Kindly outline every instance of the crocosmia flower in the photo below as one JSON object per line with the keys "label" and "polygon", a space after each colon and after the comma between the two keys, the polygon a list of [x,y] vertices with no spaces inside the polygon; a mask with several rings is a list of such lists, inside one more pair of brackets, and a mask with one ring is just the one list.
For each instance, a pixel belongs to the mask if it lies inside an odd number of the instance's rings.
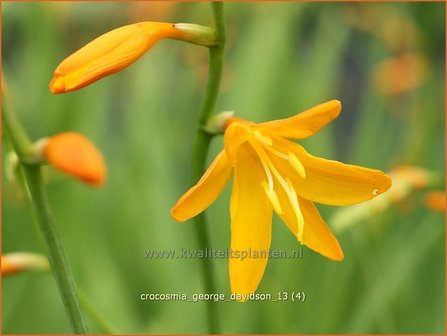
{"label": "crocosmia flower", "polygon": [[45,140],[42,145],[43,158],[56,168],[84,182],[93,186],[99,186],[104,183],[106,176],[106,168],[101,154],[89,140],[80,134],[73,132],[64,132],[51,137]]}
{"label": "crocosmia flower", "polygon": [[381,171],[343,163],[312,156],[300,145],[288,139],[303,139],[314,134],[339,115],[341,108],[340,101],[333,100],[317,106],[289,118],[257,124],[249,121],[233,117],[227,119],[224,137],[224,149],[217,156],[198,183],[185,193],[171,210],[172,217],[179,221],[184,221],[199,214],[214,202],[230,179],[234,174],[230,206],[231,228],[231,251],[240,251],[236,255],[241,255],[245,251],[256,251],[258,255],[245,258],[230,258],[229,267],[231,290],[242,302],[255,291],[263,275],[268,259],[268,252],[271,242],[272,212],[276,213],[290,230],[300,243],[330,259],[340,261],[345,257],[337,240],[319,213],[313,202],[332,205],[345,205],[363,202],[383,193],[391,186],[391,180]]}
{"label": "crocosmia flower", "polygon": [[176,28],[175,24],[155,22],[142,22],[121,27],[111,31],[97,38],[64,60],[56,69],[54,73],[54,77],[50,84],[50,91],[55,94],[73,91],[88,85],[98,80],[103,77],[113,74],[125,68],[136,61],[152,47],[159,40],[165,38],[181,38],[185,33],[180,29]]}

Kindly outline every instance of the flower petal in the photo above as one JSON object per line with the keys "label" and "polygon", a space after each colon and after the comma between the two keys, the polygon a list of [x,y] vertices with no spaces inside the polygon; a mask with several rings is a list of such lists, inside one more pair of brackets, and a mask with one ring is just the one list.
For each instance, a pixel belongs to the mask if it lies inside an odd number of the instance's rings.
{"label": "flower petal", "polygon": [[99,186],[104,183],[106,175],[106,168],[101,154],[89,140],[80,134],[73,132],[64,132],[51,137],[45,145],[43,150],[45,159],[56,168],[81,180],[93,186]]}
{"label": "flower petal", "polygon": [[285,192],[282,187],[276,187],[283,211],[282,213],[276,212],[281,219],[300,242],[319,253],[328,258],[339,261],[343,259],[343,253],[336,238],[332,233],[320,215],[318,210],[312,202],[299,197],[298,199],[299,207],[299,211],[303,221],[303,230],[301,239],[299,238],[300,218],[297,214]]}
{"label": "flower petal", "polygon": [[333,234],[321,216],[315,205],[310,201],[300,198],[299,200],[304,219],[303,239],[302,243],[317,252],[328,258],[339,261],[343,260],[344,258],[343,252],[336,237]]}
{"label": "flower petal", "polygon": [[332,100],[325,103],[318,105],[289,118],[271,121],[259,124],[257,127],[263,132],[268,134],[281,136],[287,138],[300,139],[308,137],[314,134],[338,116],[341,110],[341,103],[337,100]]}
{"label": "flower petal", "polygon": [[268,260],[268,256],[271,240],[272,205],[266,196],[261,184],[265,177],[259,162],[254,152],[247,143],[241,145],[238,151],[231,200],[231,248],[232,254],[229,261],[230,280],[232,293],[237,294],[239,301],[246,301],[249,295],[255,291],[262,278]]}
{"label": "flower petal", "polygon": [[249,123],[237,118],[229,118],[234,120],[226,127],[224,135],[224,145],[226,153],[231,162],[234,163],[236,160],[236,155],[238,147],[242,144],[247,141],[250,133],[249,128]]}
{"label": "flower petal", "polygon": [[[287,185],[287,190],[280,186],[275,187],[278,197],[280,201],[281,207],[282,212],[275,211],[278,215],[294,234],[299,241],[302,241],[303,229],[305,223],[298,197],[297,196],[295,190],[291,188],[291,185]],[[287,184],[291,184],[289,179],[289,183]]]}
{"label": "flower petal", "polygon": [[52,93],[61,93],[73,91],[88,85],[103,77],[113,74],[125,68],[137,60],[159,40],[166,37],[179,37],[182,33],[170,23],[148,22],[142,22],[121,27],[111,31],[97,38],[64,60],[56,69],[54,73],[54,77],[50,84],[50,89]]}
{"label": "flower petal", "polygon": [[222,150],[214,160],[196,185],[191,188],[182,196],[180,198],[171,210],[172,217],[176,220],[182,222],[195,216],[204,210],[214,202],[220,194],[231,176],[232,171],[232,167],[228,160],[224,150]]}
{"label": "flower petal", "polygon": [[298,196],[315,202],[332,205],[348,205],[362,202],[373,198],[381,194],[389,189],[392,183],[390,178],[381,171],[354,165],[345,164],[337,161],[329,160],[313,156],[306,152],[302,146],[287,140],[276,137],[274,146],[278,146],[283,151],[290,151],[294,153],[301,162],[305,168],[306,174],[305,178],[296,172],[288,162],[272,156],[272,159],[282,174],[289,177],[293,183]]}

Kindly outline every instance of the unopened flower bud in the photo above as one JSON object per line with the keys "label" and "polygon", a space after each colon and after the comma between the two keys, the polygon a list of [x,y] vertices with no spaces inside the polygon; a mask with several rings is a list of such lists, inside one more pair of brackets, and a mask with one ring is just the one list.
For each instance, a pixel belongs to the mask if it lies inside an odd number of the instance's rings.
{"label": "unopened flower bud", "polygon": [[192,24],[177,24],[161,22],[141,22],[120,27],[104,34],[89,43],[61,62],[54,72],[54,77],[49,85],[50,91],[54,94],[64,93],[77,90],[90,84],[104,77],[119,72],[139,59],[161,39],[170,38],[207,46],[215,44],[214,31],[210,28]]}
{"label": "unopened flower bud", "polygon": [[424,202],[425,200],[425,205],[430,209],[437,212],[445,212],[446,210],[446,193],[443,191],[431,191],[426,194],[425,197]]}
{"label": "unopened flower bud", "polygon": [[46,257],[38,254],[32,253],[20,252],[11,253],[5,254],[1,256],[1,271],[2,275],[10,275],[29,270],[38,270],[47,271],[51,268]]}
{"label": "unopened flower bud", "polygon": [[43,156],[48,162],[56,168],[88,184],[95,186],[99,186],[104,183],[106,176],[106,168],[101,154],[89,140],[80,134],[73,132],[64,132],[48,138],[43,149]]}

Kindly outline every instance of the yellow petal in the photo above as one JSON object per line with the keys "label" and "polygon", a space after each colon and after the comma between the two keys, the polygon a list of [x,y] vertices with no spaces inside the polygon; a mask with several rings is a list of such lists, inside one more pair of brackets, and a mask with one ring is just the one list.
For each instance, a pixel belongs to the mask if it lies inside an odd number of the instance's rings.
{"label": "yellow petal", "polygon": [[275,138],[275,146],[279,146],[283,152],[289,150],[295,154],[305,168],[306,175],[304,179],[287,161],[271,156],[282,175],[290,177],[298,196],[319,203],[334,205],[348,205],[362,202],[373,198],[381,194],[389,189],[391,185],[391,179],[381,171],[353,165],[345,164],[337,161],[329,160],[313,156],[306,152],[302,146],[284,139]]}
{"label": "yellow petal", "polygon": [[233,164],[236,160],[236,156],[238,147],[243,143],[247,141],[250,133],[249,126],[248,122],[243,121],[237,118],[229,118],[237,121],[232,122],[226,127],[224,135],[224,146],[228,157]]}
{"label": "yellow petal", "polygon": [[298,197],[296,196],[295,191],[293,191],[287,183],[287,191],[277,183],[275,188],[282,207],[282,213],[275,211],[281,219],[293,233],[298,240],[300,240],[300,235],[302,236],[303,229],[302,229],[305,223]]}
{"label": "yellow petal", "polygon": [[304,219],[303,239],[302,243],[317,252],[328,258],[339,261],[343,260],[344,258],[343,252],[339,244],[337,239],[333,234],[321,216],[315,205],[310,201],[300,198],[299,200]]}
{"label": "yellow petal", "polygon": [[240,295],[239,301],[246,301],[248,295],[254,292],[262,278],[268,260],[268,256],[271,240],[271,228],[272,206],[261,185],[265,178],[263,171],[254,152],[247,143],[240,146],[237,156],[231,201],[231,253],[229,262],[230,280],[232,293]]}
{"label": "yellow petal", "polygon": [[106,168],[101,154],[89,140],[80,134],[73,132],[64,132],[51,137],[45,145],[44,150],[44,156],[47,161],[56,168],[81,180],[93,186],[99,186],[104,184],[106,176]]}
{"label": "yellow petal", "polygon": [[232,168],[228,160],[224,150],[222,150],[217,156],[197,184],[190,189],[182,196],[180,198],[171,210],[172,217],[176,220],[182,222],[195,216],[204,210],[214,202],[220,194],[231,176]]}
{"label": "yellow petal", "polygon": [[313,203],[302,198],[298,198],[300,216],[302,217],[303,225],[303,230],[301,240],[299,237],[300,219],[288,198],[282,188],[278,188],[278,193],[281,200],[281,204],[284,211],[282,214],[278,214],[282,220],[298,240],[310,248],[328,258],[339,261],[343,259],[343,253],[336,238],[332,233],[320,215],[318,210]]}
{"label": "yellow petal", "polygon": [[287,138],[300,139],[308,137],[314,134],[338,116],[341,110],[341,103],[337,100],[332,100],[325,103],[318,105],[289,118],[271,121],[262,123],[257,126],[261,131],[269,134],[281,136]]}
{"label": "yellow petal", "polygon": [[50,89],[52,93],[62,93],[76,90],[85,86],[101,78],[117,72],[128,66],[137,60],[159,40],[163,38],[170,37],[174,38],[182,35],[181,31],[175,28],[173,24],[168,23],[148,22],[142,22],[121,27],[111,31],[97,38],[64,60],[56,69],[54,73],[54,77],[50,84]]}

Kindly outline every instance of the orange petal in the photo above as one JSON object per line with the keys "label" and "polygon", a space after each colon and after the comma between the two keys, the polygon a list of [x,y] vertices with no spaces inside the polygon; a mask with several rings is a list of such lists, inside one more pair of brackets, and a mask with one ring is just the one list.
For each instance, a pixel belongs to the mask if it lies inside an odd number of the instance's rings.
{"label": "orange petal", "polygon": [[315,202],[332,205],[348,205],[362,202],[373,198],[381,194],[389,189],[392,183],[390,178],[381,171],[353,165],[345,164],[337,161],[329,160],[313,156],[306,152],[302,146],[284,139],[275,138],[275,145],[284,152],[290,151],[297,156],[305,168],[306,176],[301,176],[287,161],[271,156],[279,170],[284,176],[288,176],[292,181],[298,196]]}
{"label": "orange petal", "polygon": [[321,216],[315,205],[310,201],[300,198],[299,200],[304,219],[303,244],[326,257],[338,261],[344,260],[343,252],[336,237],[333,234]]}
{"label": "orange petal", "polygon": [[222,191],[231,176],[232,171],[232,167],[228,161],[225,151],[222,150],[214,160],[197,184],[187,191],[177,202],[171,210],[172,217],[176,220],[182,222],[195,216],[207,208],[215,201]]}
{"label": "orange petal", "polygon": [[104,183],[106,175],[106,168],[101,154],[88,139],[78,133],[72,132],[66,132],[54,136],[49,139],[44,148],[44,156],[48,162],[60,170],[77,178],[93,186],[98,186]]}
{"label": "orange petal", "polygon": [[127,67],[138,59],[158,41],[163,38],[172,37],[170,38],[180,37],[182,32],[169,23],[147,22],[142,22],[121,27],[111,31],[97,38],[64,60],[56,69],[54,73],[54,77],[50,84],[50,89],[52,93],[61,93],[73,91],[88,85],[98,80],[103,77],[113,74]]}
{"label": "orange petal", "polygon": [[249,295],[255,291],[262,278],[268,260],[268,256],[271,240],[272,205],[266,196],[261,184],[265,179],[263,171],[255,154],[248,144],[242,144],[238,151],[231,201],[231,253],[229,263],[230,280],[232,293],[237,295],[238,301],[246,301]]}
{"label": "orange petal", "polygon": [[300,139],[308,137],[314,134],[338,116],[341,110],[341,103],[337,100],[332,100],[316,106],[289,118],[271,121],[259,124],[258,126],[262,131],[272,135],[278,135],[287,138]]}

